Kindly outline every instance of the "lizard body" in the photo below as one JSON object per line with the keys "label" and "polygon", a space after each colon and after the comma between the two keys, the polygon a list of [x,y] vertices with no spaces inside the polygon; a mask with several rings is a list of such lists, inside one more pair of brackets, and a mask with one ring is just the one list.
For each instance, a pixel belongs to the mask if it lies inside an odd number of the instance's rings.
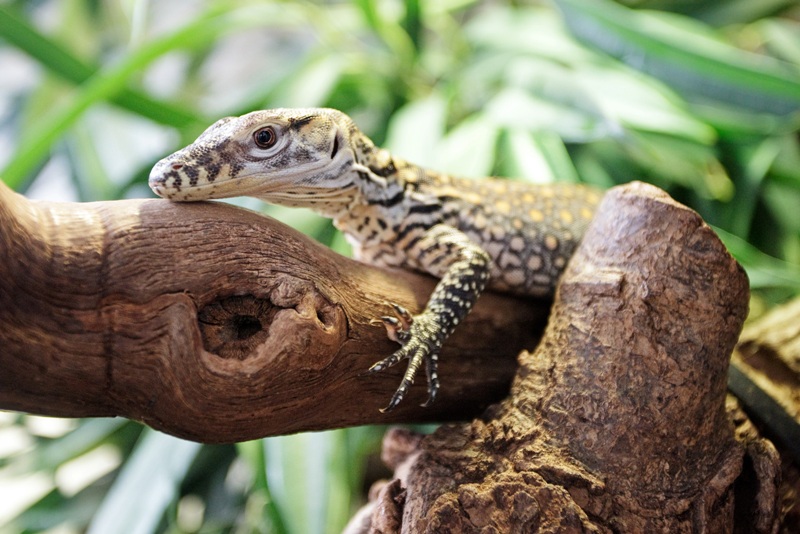
{"label": "lizard body", "polygon": [[434,400],[439,387],[437,367],[439,349],[457,325],[464,319],[484,287],[525,296],[550,297],[566,264],[580,240],[602,194],[586,186],[564,184],[536,185],[491,178],[476,180],[454,178],[407,162],[374,145],[345,114],[331,109],[275,109],[221,119],[205,131],[194,143],[156,163],[148,182],[156,194],[179,202],[250,195],[274,204],[310,208],[330,218],[354,246],[355,258],[379,266],[397,267],[424,272],[440,278],[423,312],[414,316],[395,304],[396,317],[381,317],[390,338],[403,345],[398,351],[369,368],[376,373],[408,357],[409,363],[402,382],[385,410],[393,409],[404,397],[419,367],[425,362],[429,388],[428,404]]}

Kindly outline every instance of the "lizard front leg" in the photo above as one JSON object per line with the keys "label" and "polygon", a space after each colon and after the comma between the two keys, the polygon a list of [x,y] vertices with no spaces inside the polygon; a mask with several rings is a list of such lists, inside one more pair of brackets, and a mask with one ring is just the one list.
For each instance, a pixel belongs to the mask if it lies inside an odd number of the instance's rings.
{"label": "lizard front leg", "polygon": [[379,372],[408,357],[408,366],[400,385],[394,394],[388,406],[380,411],[387,412],[396,407],[406,394],[420,366],[425,363],[428,382],[428,398],[423,407],[435,401],[439,386],[437,367],[440,349],[453,330],[466,316],[489,280],[491,261],[489,254],[456,228],[440,224],[429,229],[415,245],[410,266],[441,277],[422,313],[412,316],[400,306],[394,305],[399,318],[389,317],[382,318],[390,338],[400,343],[402,347],[392,355],[374,364],[368,372]]}

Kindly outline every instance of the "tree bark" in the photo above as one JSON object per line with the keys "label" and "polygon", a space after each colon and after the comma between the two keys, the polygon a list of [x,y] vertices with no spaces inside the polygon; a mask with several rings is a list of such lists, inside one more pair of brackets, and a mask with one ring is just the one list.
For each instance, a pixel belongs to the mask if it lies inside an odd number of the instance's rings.
{"label": "tree bark", "polygon": [[471,423],[442,427],[426,438],[398,429],[386,435],[383,457],[397,478],[373,489],[371,503],[350,523],[347,532],[729,532],[734,528],[735,481],[742,471],[743,457],[761,466],[755,471],[751,498],[762,504],[740,524],[751,531],[771,532],[776,524],[776,477],[778,458],[772,445],[753,432],[734,435],[735,406],[726,407],[726,378],[730,356],[748,309],[748,283],[744,272],[701,218],[653,187],[635,183],[610,190],[560,283],[548,327],[535,353],[523,353],[510,396]]}
{"label": "tree bark", "polygon": [[63,417],[124,416],[177,436],[202,442],[234,442],[272,435],[374,423],[468,419],[507,394],[520,349],[535,347],[550,304],[486,294],[443,350],[439,372],[443,385],[435,405],[425,410],[418,405],[427,397],[425,380],[419,380],[400,407],[388,414],[379,413],[399,384],[404,365],[376,375],[364,375],[370,365],[398,348],[371,319],[391,313],[390,301],[418,312],[424,305],[435,282],[432,278],[395,270],[378,269],[342,257],[271,218],[221,203],[177,204],[161,200],[133,200],[79,204],[30,201],[0,185],[0,408]]}

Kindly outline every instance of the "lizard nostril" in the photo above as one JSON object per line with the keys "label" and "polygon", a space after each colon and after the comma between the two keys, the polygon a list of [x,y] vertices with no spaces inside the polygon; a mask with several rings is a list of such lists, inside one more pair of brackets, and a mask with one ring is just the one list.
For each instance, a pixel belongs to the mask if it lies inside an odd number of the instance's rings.
{"label": "lizard nostril", "polygon": [[171,166],[172,170],[176,170],[175,171],[182,169],[183,165],[182,163],[173,163]]}

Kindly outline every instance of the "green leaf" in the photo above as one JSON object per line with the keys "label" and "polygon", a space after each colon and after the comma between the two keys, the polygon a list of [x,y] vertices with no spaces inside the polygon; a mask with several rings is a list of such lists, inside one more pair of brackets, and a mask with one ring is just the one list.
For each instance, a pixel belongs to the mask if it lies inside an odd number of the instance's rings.
{"label": "green leaf", "polygon": [[154,532],[155,526],[159,524],[168,506],[176,500],[180,484],[184,476],[200,448],[200,444],[179,439],[151,430],[145,430],[132,455],[126,462],[122,470],[93,519],[88,530],[89,534],[103,534],[111,532]]}
{"label": "green leaf", "polygon": [[792,63],[797,73],[800,68],[800,23],[793,20],[767,19],[752,25],[751,28],[759,32],[761,37],[764,41],[767,48],[774,55]]}
{"label": "green leaf", "polygon": [[556,134],[544,132],[531,132],[519,129],[513,129],[506,132],[501,138],[500,148],[501,174],[512,177],[518,177],[532,183],[571,182],[578,182],[577,173],[564,144],[560,137]]}
{"label": "green leaf", "polygon": [[800,79],[787,73],[787,68],[777,60],[738,49],[710,36],[712,31],[689,19],[664,13],[632,11],[608,0],[555,0],[569,28],[579,39],[636,68],[658,78],[680,92],[696,100],[724,104],[758,113],[767,113],[782,117],[795,113],[800,109]]}
{"label": "green leaf", "polygon": [[777,138],[767,138],[759,142],[730,147],[730,161],[728,166],[731,170],[736,187],[736,193],[731,202],[720,211],[724,217],[724,227],[736,235],[749,236],[759,197],[758,193],[773,163],[780,152],[781,146],[781,140]]}
{"label": "green leaf", "polygon": [[464,177],[484,177],[491,173],[495,156],[496,144],[500,131],[494,119],[484,114],[477,114],[464,120],[449,132],[438,147],[437,162],[436,168]]}
{"label": "green leaf", "polygon": [[102,444],[110,441],[112,435],[126,429],[125,427],[137,427],[133,432],[138,432],[139,425],[120,418],[81,419],[80,425],[70,432],[58,438],[44,442],[20,459],[20,463],[24,465],[30,463],[30,467],[40,470],[53,471],[62,464],[88,452]]}
{"label": "green leaf", "polygon": [[713,228],[733,256],[742,264],[748,275],[751,288],[761,289],[766,288],[787,288],[795,291],[800,291],[800,265],[788,263],[763,253],[742,239],[718,227]]}
{"label": "green leaf", "polygon": [[585,93],[606,116],[608,121],[618,124],[625,128],[658,133],[682,138],[706,145],[712,145],[718,136],[711,126],[696,118],[681,99],[657,81],[625,68],[598,67],[593,65],[587,65],[575,72],[575,83],[585,88]]}
{"label": "green leaf", "polygon": [[606,134],[611,130],[619,130],[619,126],[607,120],[598,109],[591,111],[580,109],[560,101],[564,94],[557,96],[545,95],[539,96],[523,89],[509,88],[501,91],[487,103],[484,114],[500,127],[514,129],[524,129],[532,131],[555,133],[567,141],[579,142],[593,139]]}
{"label": "green leaf", "polygon": [[320,106],[324,104],[342,75],[346,66],[342,59],[335,56],[323,56],[308,64],[300,71],[296,72],[280,97],[281,101],[288,107],[311,107]]}
{"label": "green leaf", "polygon": [[26,135],[23,143],[19,146],[15,155],[0,174],[10,187],[16,188],[27,176],[46,156],[50,148],[87,109],[94,104],[117,95],[123,89],[128,80],[156,59],[169,51],[202,43],[220,34],[231,30],[224,17],[216,10],[212,10],[172,33],[149,43],[131,54],[113,68],[100,72],[89,79],[73,96],[70,100],[45,117]]}
{"label": "green leaf", "polygon": [[344,447],[346,443],[344,429],[326,432],[300,434],[270,438],[263,440],[266,457],[266,470],[273,497],[283,514],[290,532],[339,533],[349,517],[350,506],[348,480],[348,466],[340,460],[345,455]]}
{"label": "green leaf", "polygon": [[255,480],[253,486],[253,492],[260,493],[263,497],[263,518],[256,519],[256,524],[262,524],[264,519],[274,531],[272,534],[287,534],[286,522],[281,511],[273,498],[267,473],[267,467],[264,440],[254,440],[237,444],[237,449],[242,458],[249,464],[251,472],[255,474]]}
{"label": "green leaf", "polygon": [[[70,52],[66,47],[60,45],[43,34],[14,13],[13,9],[4,5],[0,5],[0,37],[24,51],[53,73],[75,84],[82,84],[100,71],[100,67],[83,61]],[[177,127],[181,127],[204,121],[197,114],[178,105],[157,100],[139,91],[125,87],[109,97],[114,103],[159,123]]]}
{"label": "green leaf", "polygon": [[777,13],[791,6],[796,5],[796,0],[727,0],[705,1],[699,2],[690,0],[684,4],[677,7],[684,13],[714,26],[724,26],[749,22]]}
{"label": "green leaf", "polygon": [[406,105],[395,112],[388,126],[387,136],[384,146],[395,155],[419,165],[427,166],[435,164],[436,160],[437,147],[444,134],[447,104],[444,98],[439,93],[433,93],[427,97]]}

